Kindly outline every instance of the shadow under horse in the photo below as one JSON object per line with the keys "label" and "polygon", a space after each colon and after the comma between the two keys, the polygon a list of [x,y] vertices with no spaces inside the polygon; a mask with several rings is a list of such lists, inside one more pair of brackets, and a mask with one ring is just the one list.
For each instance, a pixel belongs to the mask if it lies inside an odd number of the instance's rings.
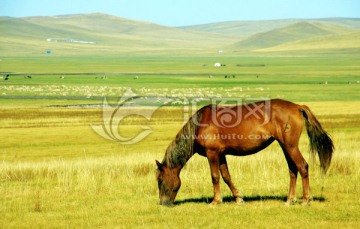
{"label": "shadow under horse", "polygon": [[[282,201],[282,202],[286,201],[287,197],[288,196],[263,196],[258,195],[254,196],[246,196],[242,199],[246,202],[250,202],[269,201],[273,200],[276,201]],[[187,203],[203,203],[210,204],[212,200],[213,197],[207,196],[202,196],[204,197],[196,198],[188,198],[174,201],[174,205],[179,205]],[[224,196],[222,199],[223,203],[227,203],[234,202],[234,200],[233,196]],[[322,196],[318,197],[314,196],[313,199],[314,201],[323,202],[327,199],[326,198]]]}

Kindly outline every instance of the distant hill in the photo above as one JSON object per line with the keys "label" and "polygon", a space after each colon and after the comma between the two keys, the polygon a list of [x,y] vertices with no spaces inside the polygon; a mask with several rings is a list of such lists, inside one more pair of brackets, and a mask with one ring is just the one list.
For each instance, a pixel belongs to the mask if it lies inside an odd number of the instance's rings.
{"label": "distant hill", "polygon": [[325,36],[337,34],[344,34],[354,32],[354,30],[349,28],[343,27],[338,26],[333,24],[324,24],[317,22],[309,22],[301,21],[286,27],[256,34],[246,39],[240,41],[228,47],[229,48],[235,50],[252,50],[263,49],[276,46],[287,43],[315,37]]}
{"label": "distant hill", "polygon": [[348,27],[354,29],[360,29],[360,18],[326,18],[322,19],[313,20],[315,21],[323,23],[327,23],[336,25],[341,26]]}
{"label": "distant hill", "polygon": [[[49,17],[36,17],[18,18],[0,17],[0,50],[3,52],[15,53],[40,52],[40,48],[47,49],[53,49],[60,53],[64,54],[68,53],[75,54],[87,53],[91,52],[96,53],[111,53],[151,51],[176,52],[176,50],[184,50],[197,52],[210,49],[209,47],[216,49],[224,44],[231,44],[237,40],[231,37],[194,31],[189,31],[171,27],[164,26],[148,22],[138,21],[126,19],[104,14],[81,14],[79,15],[69,15]],[[84,45],[48,42],[47,38],[55,38],[58,40],[70,40],[70,39],[95,42],[95,45]]]}
{"label": "distant hill", "polygon": [[288,26],[295,23],[299,21],[295,19],[287,19],[283,20],[271,20],[249,21],[236,21],[222,22],[198,25],[178,27],[185,30],[206,32],[220,34],[224,34],[238,37],[247,37],[255,34],[272,30]]}
{"label": "distant hill", "polygon": [[316,37],[300,40],[279,45],[268,48],[263,49],[259,49],[256,51],[263,52],[295,51],[310,50],[326,50],[343,49],[347,49],[355,51],[360,49],[360,32],[352,32],[354,33],[340,34],[332,35]]}
{"label": "distant hill", "polygon": [[0,17],[0,29],[1,33],[0,36],[3,37],[15,37],[19,38],[22,37],[35,38],[42,37],[46,37],[51,34],[52,35],[59,36],[65,33],[64,32],[64,31],[58,29],[50,28],[52,27],[46,28],[42,27],[44,26],[34,24],[25,20],[17,18],[4,17]]}
{"label": "distant hill", "polygon": [[330,24],[340,26],[347,27],[351,29],[360,29],[360,18],[325,18],[323,19],[291,19],[269,20],[247,21],[233,21],[212,23],[199,25],[185,26],[179,28],[187,30],[198,31],[230,35],[240,37],[246,37],[260,33],[270,31],[276,29],[282,28],[300,22],[304,22]]}
{"label": "distant hill", "polygon": [[329,39],[340,42],[350,49],[353,44],[357,48],[358,31],[360,31],[360,19],[342,18],[332,18],[311,20],[295,19],[260,21],[237,21],[216,23],[183,27],[169,27],[148,22],[127,19],[99,13],[91,14],[64,15],[48,17],[28,17],[22,18],[0,17],[0,56],[19,55],[24,56],[38,54],[44,54],[48,50],[55,55],[65,56],[74,55],[84,55],[88,56],[97,55],[180,55],[216,55],[220,49],[227,53],[232,53],[236,50],[270,52],[280,50],[300,50],[313,49],[315,45],[321,41],[330,45],[318,46],[326,48],[337,46],[331,45]]}

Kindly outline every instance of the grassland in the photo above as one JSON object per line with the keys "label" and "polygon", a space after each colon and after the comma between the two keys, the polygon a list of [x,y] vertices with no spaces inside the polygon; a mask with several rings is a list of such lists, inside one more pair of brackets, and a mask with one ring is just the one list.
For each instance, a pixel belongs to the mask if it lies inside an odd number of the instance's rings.
{"label": "grassland", "polygon": [[[221,97],[252,98],[284,98],[294,101],[359,101],[359,80],[360,68],[358,64],[360,60],[359,55],[352,55],[348,57],[342,54],[329,55],[300,57],[240,57],[231,56],[189,57],[109,57],[101,56],[96,58],[84,57],[52,57],[4,58],[2,62],[2,72],[12,72],[10,80],[2,82],[0,89],[1,97],[5,99],[27,98],[48,99],[70,99],[75,101],[81,100],[86,103],[101,103],[104,96],[116,99],[130,87],[138,96],[195,97],[204,97],[208,98]],[[216,68],[212,65],[216,62],[226,63],[226,67]],[[31,79],[27,78],[29,74]]]}
{"label": "grassland", "polygon": [[[227,67],[216,69],[211,65],[219,57],[175,57],[171,58],[155,57],[88,58],[78,57],[69,59],[62,57],[50,58],[6,58],[1,70],[18,73],[12,75],[9,80],[0,82],[0,115],[1,163],[0,170],[1,228],[195,228],[235,227],[268,228],[298,228],[307,227],[326,228],[330,227],[354,228],[359,224],[360,194],[360,159],[357,144],[360,139],[360,112],[358,56],[333,55],[316,57],[220,57]],[[191,98],[199,97],[240,98],[244,101],[256,98],[282,98],[309,105],[334,139],[336,150],[331,168],[326,178],[321,176],[317,163],[311,163],[311,185],[315,199],[310,207],[293,206],[285,207],[282,200],[286,197],[289,179],[286,163],[279,146],[274,144],[260,154],[242,158],[229,157],[229,167],[234,181],[245,195],[245,206],[237,206],[232,200],[230,192],[222,182],[222,191],[225,203],[215,208],[208,207],[212,197],[212,188],[208,165],[205,158],[194,156],[181,174],[182,185],[174,208],[160,207],[158,203],[155,176],[155,159],[161,160],[166,148],[184,122],[184,118],[190,111],[185,106],[173,105],[161,106],[149,120],[137,117],[129,117],[122,122],[119,130],[126,136],[133,136],[141,130],[139,124],[149,126],[154,132],[138,144],[126,145],[104,139],[91,129],[91,124],[102,124],[102,108],[69,107],[68,105],[102,104],[105,96],[113,104],[117,103],[119,97],[130,88],[134,94],[150,98],[154,97]],[[300,146],[301,150],[308,159],[308,141],[304,131]],[[147,105],[128,109],[153,109],[151,101]],[[297,192],[301,198],[301,186],[299,181]],[[236,78],[224,78],[227,74]]]}
{"label": "grassland", "polygon": [[[301,23],[294,27],[291,21],[277,21],[274,28],[266,28],[270,22],[245,24],[246,34],[238,34],[245,25],[237,22],[196,27],[186,31],[180,29],[100,15],[76,15],[50,18],[0,19],[0,26],[4,32],[0,38],[0,168],[0,228],[216,228],[220,227],[273,228],[356,228],[360,222],[360,153],[357,145],[360,140],[360,61],[358,35],[358,19],[329,19],[316,22],[306,31],[307,23]],[[155,159],[161,160],[167,147],[190,114],[213,98],[227,100],[236,99],[245,102],[263,98],[281,98],[308,105],[334,140],[336,149],[330,170],[325,177],[321,176],[318,162],[310,162],[310,180],[314,201],[310,207],[295,206],[287,207],[282,204],[288,192],[289,179],[286,162],[279,146],[275,143],[259,154],[243,158],[227,157],[234,182],[245,195],[246,205],[237,206],[233,201],[229,190],[221,183],[224,204],[213,208],[208,206],[213,194],[208,162],[205,158],[195,155],[181,173],[182,184],[174,208],[159,207],[157,184],[155,178]],[[103,115],[112,112],[120,97],[129,98],[135,95],[141,96],[141,102],[126,109],[135,113],[155,111],[149,120],[140,116],[129,116],[121,122],[118,131],[124,137],[136,136],[145,125],[153,131],[139,143],[127,145],[104,139],[90,127],[103,123]],[[287,33],[289,37],[284,37],[285,43],[259,50],[233,51],[226,49],[222,54],[217,51],[251,35],[249,42],[262,44],[254,33],[265,32],[266,39]],[[97,41],[96,45],[46,42],[47,37],[62,37]],[[299,146],[305,157],[309,160],[307,136],[304,132]],[[320,29],[324,36],[303,38]],[[300,180],[296,191],[300,200],[302,191]],[[300,34],[301,40],[288,39],[295,34]],[[224,63],[226,67],[214,68],[216,62]],[[102,107],[105,98],[113,107]],[[352,27],[348,32],[338,26]],[[52,55],[44,54],[44,50],[52,50]],[[330,28],[327,21],[337,25]]]}
{"label": "grassland", "polygon": [[[310,227],[325,228],[330,226],[354,228],[359,222],[360,188],[358,184],[360,159],[357,143],[360,139],[359,111],[352,108],[360,106],[359,102],[313,102],[307,104],[312,107],[335,141],[336,151],[330,171],[325,178],[320,177],[318,165],[311,164],[311,178],[312,190],[315,200],[310,207],[293,206],[285,208],[283,201],[287,193],[288,179],[286,164],[279,146],[275,144],[260,154],[243,158],[229,157],[229,165],[234,180],[245,195],[246,205],[237,207],[231,200],[229,191],[222,182],[225,204],[212,209],[207,205],[212,197],[212,187],[206,159],[196,155],[191,159],[181,175],[183,184],[177,199],[177,206],[173,208],[160,207],[157,203],[157,189],[155,179],[155,159],[161,159],[166,147],[181,126],[183,119],[183,107],[165,107],[155,113],[153,119],[145,124],[150,125],[154,132],[143,141],[134,145],[123,145],[103,139],[92,131],[89,125],[101,121],[101,111],[95,109],[43,108],[39,107],[25,108],[12,104],[1,109],[2,123],[0,136],[2,140],[1,189],[1,228],[131,228],[135,227],[158,228],[167,228],[233,226],[283,228],[298,228],[306,225]],[[137,123],[130,118],[123,127],[129,132],[136,133]],[[304,133],[300,147],[307,159],[308,143]],[[328,107],[337,107],[336,112]],[[298,192],[300,198],[301,190],[299,185]]]}

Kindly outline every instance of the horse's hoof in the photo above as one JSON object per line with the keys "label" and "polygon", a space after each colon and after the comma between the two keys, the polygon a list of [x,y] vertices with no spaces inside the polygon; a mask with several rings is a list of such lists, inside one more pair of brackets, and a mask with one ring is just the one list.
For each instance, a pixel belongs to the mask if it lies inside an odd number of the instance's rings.
{"label": "horse's hoof", "polygon": [[296,204],[297,200],[295,199],[289,199],[291,200],[287,200],[284,204],[286,206],[291,206]]}
{"label": "horse's hoof", "polygon": [[308,199],[310,200],[304,200],[301,205],[304,206],[310,206],[310,204],[312,201],[312,199]]}
{"label": "horse's hoof", "polygon": [[241,198],[236,198],[236,203],[237,205],[241,205],[245,204],[245,201]]}
{"label": "horse's hoof", "polygon": [[307,207],[310,206],[310,202],[308,201],[304,202],[303,203],[302,201],[301,206]]}
{"label": "horse's hoof", "polygon": [[234,196],[237,196],[237,198],[242,198],[240,199],[244,198],[244,196],[242,192],[238,189],[237,190],[237,195],[234,194]]}
{"label": "horse's hoof", "polygon": [[208,205],[211,206],[218,206],[216,205],[222,204],[222,200],[214,200]]}
{"label": "horse's hoof", "polygon": [[304,206],[310,206],[310,204],[313,200],[313,198],[311,195],[308,199],[304,199],[301,205]]}

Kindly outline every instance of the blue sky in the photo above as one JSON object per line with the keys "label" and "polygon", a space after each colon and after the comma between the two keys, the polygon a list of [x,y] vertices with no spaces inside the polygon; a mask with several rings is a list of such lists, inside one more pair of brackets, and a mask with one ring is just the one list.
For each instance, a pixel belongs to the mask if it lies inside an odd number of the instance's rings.
{"label": "blue sky", "polygon": [[49,16],[69,14],[88,13],[100,12],[126,18],[138,20],[148,21],[164,25],[175,26],[201,24],[224,21],[241,20],[261,20],[274,19],[297,18],[349,17],[360,18],[360,0],[245,0],[153,0],[146,1],[144,0],[0,0],[0,16],[22,17],[29,16]]}

